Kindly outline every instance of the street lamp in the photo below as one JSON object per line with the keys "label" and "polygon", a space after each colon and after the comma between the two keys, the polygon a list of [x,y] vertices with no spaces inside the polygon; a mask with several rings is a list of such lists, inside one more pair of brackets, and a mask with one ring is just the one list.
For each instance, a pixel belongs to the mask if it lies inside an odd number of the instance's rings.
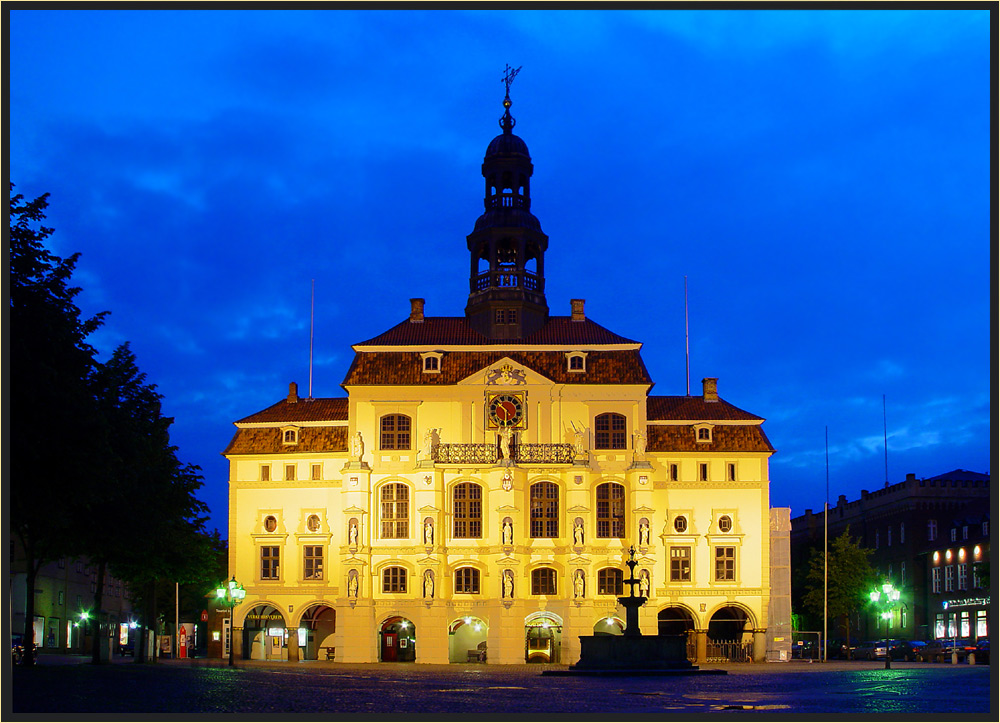
{"label": "street lamp", "polygon": [[883,609],[881,616],[886,622],[885,669],[891,669],[891,658],[889,646],[889,637],[890,625],[893,615],[892,611],[894,606],[900,599],[900,592],[894,589],[892,584],[888,580],[881,586],[881,590],[873,590],[870,594],[870,598],[873,604],[880,605]]}
{"label": "street lamp", "polygon": [[234,666],[234,640],[233,609],[240,604],[245,597],[246,592],[243,586],[235,580],[235,575],[229,581],[218,586],[216,590],[218,604],[228,608],[230,612],[229,618],[230,622],[230,632],[228,662],[230,666]]}

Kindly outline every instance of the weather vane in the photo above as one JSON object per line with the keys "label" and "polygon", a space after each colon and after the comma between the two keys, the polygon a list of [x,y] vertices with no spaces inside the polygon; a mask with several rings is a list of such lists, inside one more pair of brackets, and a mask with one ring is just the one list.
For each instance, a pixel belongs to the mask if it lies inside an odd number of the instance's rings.
{"label": "weather vane", "polygon": [[514,79],[523,66],[513,69],[507,63],[505,69],[505,74],[502,80],[505,84],[506,95],[509,99],[509,89]]}

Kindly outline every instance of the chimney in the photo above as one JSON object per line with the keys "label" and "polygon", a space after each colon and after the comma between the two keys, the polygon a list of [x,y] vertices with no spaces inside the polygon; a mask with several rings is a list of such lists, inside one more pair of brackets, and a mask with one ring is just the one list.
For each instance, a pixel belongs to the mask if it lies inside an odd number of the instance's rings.
{"label": "chimney", "polygon": [[424,323],[424,306],[425,300],[422,298],[414,298],[410,300],[411,306],[411,310],[409,319],[411,323]]}
{"label": "chimney", "polygon": [[297,383],[291,382],[289,385],[289,393],[287,399],[287,403],[297,403],[299,399],[297,391]]}
{"label": "chimney", "polygon": [[586,320],[585,312],[584,311],[585,299],[571,299],[571,321],[582,321]]}
{"label": "chimney", "polygon": [[712,378],[708,377],[702,379],[703,387],[703,400],[706,402],[717,402],[719,399],[717,389],[717,384],[718,378]]}

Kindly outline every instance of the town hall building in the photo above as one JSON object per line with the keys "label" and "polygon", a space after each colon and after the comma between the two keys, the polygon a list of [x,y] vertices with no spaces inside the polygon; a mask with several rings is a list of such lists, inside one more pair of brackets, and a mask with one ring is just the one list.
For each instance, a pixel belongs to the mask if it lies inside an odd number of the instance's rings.
{"label": "town hall building", "polygon": [[526,143],[514,133],[508,82],[500,133],[489,144],[484,157],[485,207],[467,238],[470,267],[468,299],[462,316],[431,316],[417,297],[398,325],[354,346],[354,359],[342,384],[346,397],[305,398],[292,383],[285,398],[241,420],[224,454],[229,461],[229,570],[247,592],[233,613],[233,645],[236,658],[357,662],[404,661],[423,663],[575,663],[580,657],[579,635],[622,634],[623,610],[618,606],[630,548],[634,548],[639,593],[649,599],[639,613],[643,634],[688,634],[689,657],[695,661],[784,659],[789,642],[788,509],[770,509],[768,464],[774,450],[762,427],[763,419],[722,399],[716,378],[702,379],[701,395],[651,396],[652,379],[640,355],[641,343],[618,335],[588,317],[583,299],[569,300],[566,316],[549,313],[544,256],[550,242],[531,208],[532,163]]}

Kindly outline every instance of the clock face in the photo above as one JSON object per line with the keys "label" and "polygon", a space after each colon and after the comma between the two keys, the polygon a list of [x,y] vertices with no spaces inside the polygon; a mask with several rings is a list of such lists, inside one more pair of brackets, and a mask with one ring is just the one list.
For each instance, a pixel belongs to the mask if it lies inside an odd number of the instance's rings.
{"label": "clock face", "polygon": [[523,425],[523,400],[520,395],[512,394],[501,394],[490,397],[488,411],[491,424],[501,427],[518,427]]}

